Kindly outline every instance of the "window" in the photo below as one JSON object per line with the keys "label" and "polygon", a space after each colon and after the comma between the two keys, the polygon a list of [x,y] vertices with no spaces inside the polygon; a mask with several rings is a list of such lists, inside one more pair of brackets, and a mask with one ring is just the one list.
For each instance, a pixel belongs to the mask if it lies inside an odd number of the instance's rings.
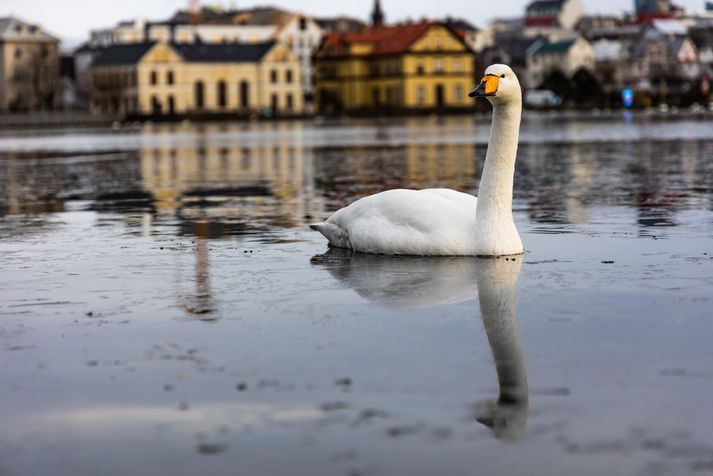
{"label": "window", "polygon": [[156,71],[152,71],[150,74],[150,84],[152,85],[156,85],[158,81],[157,75]]}
{"label": "window", "polygon": [[462,72],[463,70],[463,66],[462,61],[458,59],[454,59],[452,63],[454,73],[455,72]]}
{"label": "window", "polygon": [[292,110],[293,108],[293,95],[288,93],[286,96],[286,106],[288,110]]}
{"label": "window", "polygon": [[217,87],[218,105],[221,107],[225,107],[227,104],[227,87],[225,81],[222,80],[218,82]]}
{"label": "window", "polygon": [[291,70],[287,70],[289,71],[286,71],[286,82],[288,83],[292,83],[293,78],[293,74]]}
{"label": "window", "polygon": [[167,74],[166,80],[167,84],[172,85],[174,84],[174,75],[172,71],[168,71]]}
{"label": "window", "polygon": [[307,28],[307,22],[306,18],[302,17],[299,20],[299,28],[301,31],[305,31]]}
{"label": "window", "polygon": [[417,65],[416,71],[418,75],[423,75],[425,72],[424,66],[422,62],[419,62]]}
{"label": "window", "polygon": [[240,107],[244,109],[248,108],[249,104],[249,85],[247,81],[244,80],[240,82]]}
{"label": "window", "polygon": [[276,70],[271,70],[270,75],[270,79],[272,83],[276,83],[277,81],[277,77],[278,75]]}
{"label": "window", "polygon": [[195,104],[196,108],[201,109],[204,107],[204,83],[201,81],[197,81],[194,86]]}
{"label": "window", "polygon": [[425,89],[423,85],[419,85],[417,88],[417,102],[422,105],[425,101]]}
{"label": "window", "polygon": [[454,97],[456,101],[462,101],[463,97],[463,87],[460,83],[455,86]]}
{"label": "window", "polygon": [[18,59],[22,58],[22,49],[18,47],[18,48],[15,49],[15,58]]}
{"label": "window", "polygon": [[435,72],[443,72],[444,70],[444,60],[439,58],[434,60],[434,68]]}
{"label": "window", "polygon": [[277,94],[272,94],[271,97],[271,107],[273,114],[277,112],[278,106],[278,98]]}

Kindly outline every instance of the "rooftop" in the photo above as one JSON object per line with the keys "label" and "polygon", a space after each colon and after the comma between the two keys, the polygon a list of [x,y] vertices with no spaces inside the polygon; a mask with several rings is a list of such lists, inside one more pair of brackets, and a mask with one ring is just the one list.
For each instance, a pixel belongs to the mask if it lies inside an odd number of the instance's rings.
{"label": "rooftop", "polygon": [[375,45],[369,55],[380,55],[399,54],[403,53],[430,28],[435,25],[442,25],[453,33],[455,37],[462,41],[462,37],[446,24],[434,21],[423,21],[415,23],[404,23],[385,26],[371,27],[360,33],[330,33],[325,38],[339,54],[345,43],[370,43]]}
{"label": "rooftop", "polygon": [[544,42],[544,41],[537,46],[535,46],[533,52],[532,50],[532,55],[535,56],[543,54],[562,54],[567,52],[577,40],[565,40],[567,41],[551,42]]}
{"label": "rooftop", "polygon": [[[199,43],[181,44],[172,43],[169,46],[187,62],[227,63],[244,62],[257,62],[275,45],[274,41],[260,43],[235,43],[203,44]],[[113,45],[104,49],[98,58],[94,61],[93,66],[111,66],[132,65],[138,63],[149,50],[154,46],[157,42],[145,42],[141,43]]]}
{"label": "rooftop", "polygon": [[531,14],[538,15],[544,12],[549,12],[553,11],[560,10],[566,2],[566,0],[537,0],[530,3],[526,8],[526,13]]}
{"label": "rooftop", "polygon": [[51,42],[58,42],[59,40],[46,32],[40,27],[36,25],[28,23],[16,17],[9,16],[7,17],[0,17],[0,40],[19,40],[28,41]]}

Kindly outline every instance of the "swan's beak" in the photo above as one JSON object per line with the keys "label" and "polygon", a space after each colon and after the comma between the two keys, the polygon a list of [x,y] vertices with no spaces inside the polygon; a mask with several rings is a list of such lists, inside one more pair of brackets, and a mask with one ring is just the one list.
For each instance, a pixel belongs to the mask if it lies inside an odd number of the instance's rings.
{"label": "swan's beak", "polygon": [[469,97],[483,97],[494,96],[497,92],[499,84],[499,76],[489,74],[484,76],[480,83],[474,90],[469,93]]}

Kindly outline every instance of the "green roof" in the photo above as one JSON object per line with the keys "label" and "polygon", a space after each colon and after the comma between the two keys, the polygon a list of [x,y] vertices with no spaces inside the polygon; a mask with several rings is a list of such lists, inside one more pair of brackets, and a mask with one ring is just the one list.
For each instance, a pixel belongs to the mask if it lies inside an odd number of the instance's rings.
{"label": "green roof", "polygon": [[566,53],[570,48],[577,40],[568,40],[566,41],[557,42],[551,43],[543,43],[538,46],[533,52],[533,56],[543,54],[559,54]]}

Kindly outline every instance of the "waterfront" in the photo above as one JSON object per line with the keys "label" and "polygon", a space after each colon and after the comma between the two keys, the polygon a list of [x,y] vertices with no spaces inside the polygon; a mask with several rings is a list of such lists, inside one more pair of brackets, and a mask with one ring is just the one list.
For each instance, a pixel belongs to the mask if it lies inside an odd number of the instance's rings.
{"label": "waterfront", "polygon": [[305,226],[361,196],[394,187],[448,187],[476,194],[490,121],[465,116],[367,121],[148,125],[122,128],[7,131],[0,134],[0,267],[5,278],[0,286],[1,414],[5,430],[0,439],[0,471],[6,474],[91,474],[161,473],[184,474],[579,474],[704,474],[713,471],[713,416],[704,399],[713,388],[713,323],[709,314],[713,274],[713,122],[692,117],[669,120],[640,116],[571,120],[542,115],[524,122],[515,181],[515,219],[528,252],[518,260],[392,258],[328,252],[324,240]]}

